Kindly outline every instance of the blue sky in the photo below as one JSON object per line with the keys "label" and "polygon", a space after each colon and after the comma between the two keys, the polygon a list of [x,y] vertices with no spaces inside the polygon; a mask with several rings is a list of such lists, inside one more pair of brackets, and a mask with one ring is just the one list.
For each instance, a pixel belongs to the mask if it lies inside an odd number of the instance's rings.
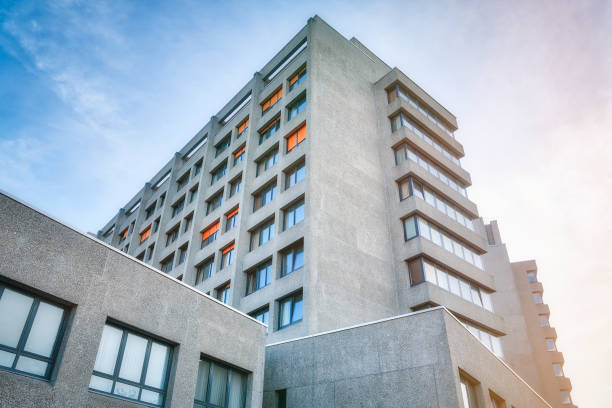
{"label": "blue sky", "polygon": [[390,65],[399,67],[458,117],[460,129],[456,136],[466,148],[465,168],[472,173],[473,185],[468,192],[486,219],[497,219],[513,260],[536,258],[553,313],[551,320],[559,332],[559,346],[566,354],[566,373],[573,379],[575,402],[584,406],[605,406],[607,386],[591,379],[606,378],[612,358],[610,318],[593,310],[609,310],[607,299],[612,288],[612,271],[606,259],[612,228],[609,206],[612,196],[612,151],[609,140],[612,123],[612,3],[605,1],[412,1],[238,2],[230,1],[114,2],[65,0],[49,2],[0,0],[0,188],[83,230],[95,232],[179,150],[306,22],[307,18],[317,13],[346,37],[355,36]]}

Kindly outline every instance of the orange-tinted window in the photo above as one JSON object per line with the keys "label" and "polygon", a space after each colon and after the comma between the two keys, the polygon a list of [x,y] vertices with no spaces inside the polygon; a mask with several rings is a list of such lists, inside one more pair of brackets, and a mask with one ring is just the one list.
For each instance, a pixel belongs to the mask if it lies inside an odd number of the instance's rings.
{"label": "orange-tinted window", "polygon": [[237,208],[226,215],[228,219],[232,217],[237,214],[238,214],[239,210],[239,208]]}
{"label": "orange-tinted window", "polygon": [[143,242],[150,237],[151,231],[151,225],[149,225],[140,235],[140,240],[141,244]]}
{"label": "orange-tinted window", "polygon": [[249,125],[249,118],[247,117],[245,121],[238,125],[238,136],[240,136],[244,133],[243,132],[247,130]]}
{"label": "orange-tinted window", "polygon": [[275,105],[282,97],[282,87],[281,87],[262,104],[262,113],[264,113]]}
{"label": "orange-tinted window", "polygon": [[287,138],[287,152],[291,151],[294,148],[302,142],[306,137],[306,125],[304,125],[288,137]]}
{"label": "orange-tinted window", "polygon": [[127,238],[128,232],[128,228],[124,228],[126,229],[121,233],[121,240],[123,240]]}
{"label": "orange-tinted window", "polygon": [[306,66],[304,66],[301,70],[292,77],[289,80],[289,90],[291,90],[305,78],[306,74]]}
{"label": "orange-tinted window", "polygon": [[233,242],[232,244],[222,250],[222,254],[225,254],[229,252],[234,249],[235,245]]}
{"label": "orange-tinted window", "polygon": [[395,87],[387,91],[388,97],[388,103],[393,103],[396,98],[397,94],[397,90]]}
{"label": "orange-tinted window", "polygon": [[244,153],[246,149],[246,145],[244,146],[234,153],[234,157],[237,158]]}
{"label": "orange-tinted window", "polygon": [[220,223],[220,221],[217,221],[217,222],[208,228],[203,232],[202,237],[203,241],[215,234],[219,229]]}

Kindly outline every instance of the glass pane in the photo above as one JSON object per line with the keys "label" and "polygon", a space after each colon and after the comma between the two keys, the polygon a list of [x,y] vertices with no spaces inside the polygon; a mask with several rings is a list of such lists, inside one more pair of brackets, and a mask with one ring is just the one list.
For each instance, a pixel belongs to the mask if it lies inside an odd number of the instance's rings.
{"label": "glass pane", "polygon": [[122,335],[122,330],[116,328],[105,324],[103,331],[94,367],[94,370],[107,374],[113,375]]}
{"label": "glass pane", "polygon": [[295,254],[294,266],[294,270],[296,270],[304,266],[304,256],[303,248],[301,248],[297,250]]}
{"label": "glass pane", "polygon": [[424,262],[424,266],[425,276],[426,281],[430,282],[434,284],[437,284],[436,273],[435,268],[430,264],[426,262]]}
{"label": "glass pane", "polygon": [[298,321],[302,320],[302,297],[300,296],[300,297],[295,299],[294,302],[292,319],[292,323],[298,322]]}
{"label": "glass pane", "polygon": [[304,220],[304,205],[302,202],[302,204],[298,206],[295,210],[295,224],[296,224]]}
{"label": "glass pane", "polygon": [[232,371],[231,375],[228,408],[242,408],[244,399],[245,380],[244,375],[235,371]]}
{"label": "glass pane", "polygon": [[441,234],[437,230],[432,228],[430,231],[431,233],[431,238],[432,242],[439,246],[442,246],[442,241]]}
{"label": "glass pane", "polygon": [[415,221],[414,217],[410,217],[404,221],[405,231],[405,239],[408,240],[415,237],[416,235],[416,230]]}
{"label": "glass pane", "polygon": [[456,295],[460,296],[461,294],[459,284],[459,280],[455,277],[451,275],[448,275],[449,281],[449,287],[451,292]]}
{"label": "glass pane", "polygon": [[11,368],[14,361],[15,355],[15,354],[2,350],[0,350],[0,366]]}
{"label": "glass pane", "polygon": [[119,382],[118,381],[115,385],[114,394],[133,399],[138,399],[139,390],[141,390],[139,388],[134,386]]}
{"label": "glass pane", "polygon": [[423,273],[421,267],[421,263],[420,259],[416,259],[416,260],[410,262],[408,266],[409,266],[411,285],[414,285],[423,281],[424,277],[423,278]]}
{"label": "glass pane", "polygon": [[162,401],[162,396],[160,393],[151,391],[149,390],[143,389],[141,395],[140,400],[144,402],[151,403],[157,405],[161,405]]}
{"label": "glass pane", "polygon": [[34,321],[25,346],[25,350],[37,354],[47,357],[51,356],[53,348],[63,315],[63,309],[53,305],[40,301]]}
{"label": "glass pane", "polygon": [[450,252],[454,252],[453,251],[452,241],[446,235],[442,234],[443,244],[445,249]]}
{"label": "glass pane", "polygon": [[288,325],[290,322],[290,316],[291,300],[289,299],[284,301],[283,301],[280,306],[280,326],[282,327]]}
{"label": "glass pane", "polygon": [[482,306],[481,300],[479,295],[479,291],[475,288],[472,288],[472,299],[473,303],[478,304],[476,305]]}
{"label": "glass pane", "polygon": [[141,374],[148,340],[145,338],[129,333],[127,338],[120,368],[119,377],[136,382],[140,382]]}
{"label": "glass pane", "polygon": [[162,389],[164,388],[164,382],[166,375],[168,355],[168,347],[157,343],[153,342],[151,348],[145,382],[146,385],[157,388]]}
{"label": "glass pane", "polygon": [[286,253],[285,257],[284,274],[287,274],[293,271],[293,255],[294,255],[293,251],[290,251]]}
{"label": "glass pane", "polygon": [[439,269],[436,269],[436,272],[438,281],[438,285],[442,288],[446,290],[450,290],[449,289],[447,278],[447,274],[443,271]]}
{"label": "glass pane", "polygon": [[112,389],[112,384],[113,384],[112,380],[100,377],[93,375],[90,380],[89,388],[101,391],[110,393]]}
{"label": "glass pane", "polygon": [[33,302],[33,298],[14,291],[7,288],[5,288],[0,299],[0,344],[12,347],[16,347],[18,343],[31,307]]}
{"label": "glass pane", "polygon": [[481,290],[480,293],[482,299],[483,307],[488,310],[491,311],[493,311],[493,309],[490,295],[487,293]]}
{"label": "glass pane", "polygon": [[33,374],[41,376],[45,375],[47,369],[48,363],[38,360],[23,356],[20,356],[17,363],[15,368],[20,371],[22,371]]}
{"label": "glass pane", "polygon": [[430,231],[428,223],[421,218],[417,218],[419,231],[419,235],[425,238],[430,239],[431,239]]}
{"label": "glass pane", "polygon": [[471,289],[470,284],[464,281],[460,281],[461,293],[461,295],[465,300],[472,301],[471,293]]}
{"label": "glass pane", "polygon": [[210,363],[208,361],[200,360],[199,365],[197,382],[196,387],[195,399],[201,401],[205,401],[208,384],[210,367]]}
{"label": "glass pane", "polygon": [[209,402],[217,405],[224,406],[226,394],[227,382],[228,369],[217,364],[213,363],[212,379],[211,384],[210,397]]}

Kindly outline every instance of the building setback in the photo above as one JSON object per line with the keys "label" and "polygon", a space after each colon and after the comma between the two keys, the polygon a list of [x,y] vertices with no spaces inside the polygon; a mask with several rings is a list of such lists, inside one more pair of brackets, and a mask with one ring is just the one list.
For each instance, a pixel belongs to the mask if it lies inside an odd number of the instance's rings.
{"label": "building setback", "polygon": [[[548,323],[548,306],[544,305],[533,262],[511,263],[495,222],[485,225],[467,192],[472,177],[460,164],[465,151],[455,136],[457,118],[398,69],[388,66],[355,38],[348,40],[316,16],[253,77],[96,235],[100,240],[267,324],[264,407],[374,406],[397,407],[399,401],[412,401],[408,406],[519,407],[572,407],[570,382],[562,373],[563,358],[554,345],[556,334]],[[433,382],[438,386],[424,397],[410,394]],[[338,359],[337,365],[322,370],[320,360]],[[357,378],[367,372],[372,382]],[[436,345],[419,356],[429,342]],[[310,361],[312,366],[299,366],[301,360]]]}

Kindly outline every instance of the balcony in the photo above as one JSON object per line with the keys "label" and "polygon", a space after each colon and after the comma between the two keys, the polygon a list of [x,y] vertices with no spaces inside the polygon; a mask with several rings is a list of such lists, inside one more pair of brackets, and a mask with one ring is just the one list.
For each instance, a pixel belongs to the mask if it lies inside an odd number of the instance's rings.
{"label": "balcony", "polygon": [[542,315],[542,314],[546,315],[550,315],[550,309],[548,305],[546,304],[535,304],[536,314],[538,315]]}

